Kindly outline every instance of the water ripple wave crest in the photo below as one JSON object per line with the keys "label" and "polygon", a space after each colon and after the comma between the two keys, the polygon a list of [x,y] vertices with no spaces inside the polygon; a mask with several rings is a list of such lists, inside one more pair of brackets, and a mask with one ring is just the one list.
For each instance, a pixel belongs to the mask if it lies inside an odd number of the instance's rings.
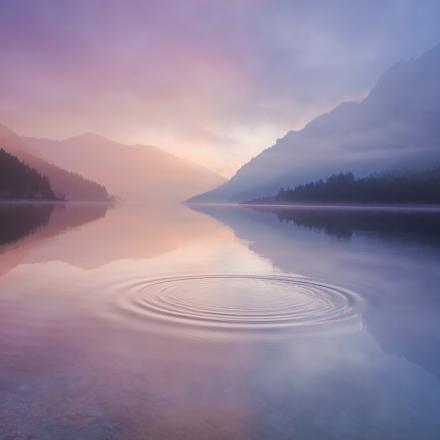
{"label": "water ripple wave crest", "polygon": [[351,291],[298,276],[274,275],[221,274],[174,276],[141,280],[124,284],[118,288],[117,309],[143,318],[164,321],[169,323],[227,329],[259,329],[308,328],[321,325],[345,322],[357,316],[362,306],[362,300],[358,295]]}

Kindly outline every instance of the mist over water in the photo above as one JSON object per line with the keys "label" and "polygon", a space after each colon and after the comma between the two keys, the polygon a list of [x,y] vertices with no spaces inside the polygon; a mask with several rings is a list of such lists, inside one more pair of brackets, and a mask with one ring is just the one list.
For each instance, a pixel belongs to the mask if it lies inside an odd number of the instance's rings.
{"label": "mist over water", "polygon": [[2,205],[2,237],[0,245],[0,439],[27,439],[289,439],[438,439],[440,435],[440,357],[436,348],[440,341],[440,265],[440,214],[437,210],[422,212],[290,209],[207,206],[194,208],[182,206],[116,206],[73,205],[48,207],[22,206],[24,219],[36,219],[32,224],[19,222],[20,210]]}

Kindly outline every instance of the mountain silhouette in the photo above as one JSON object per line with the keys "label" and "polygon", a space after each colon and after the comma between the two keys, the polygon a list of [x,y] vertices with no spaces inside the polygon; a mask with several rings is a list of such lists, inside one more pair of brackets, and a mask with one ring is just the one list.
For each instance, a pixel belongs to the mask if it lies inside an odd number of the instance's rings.
{"label": "mountain silhouette", "polygon": [[440,127],[438,120],[440,108],[440,45],[417,58],[397,63],[384,74],[362,102],[347,102],[313,120],[302,131],[291,131],[284,137],[247,163],[226,183],[212,191],[192,198],[191,202],[212,202],[241,201],[273,195],[282,187],[288,186],[292,187],[333,174],[350,171],[358,177],[385,170],[418,169],[440,163]]}
{"label": "mountain silhouette", "polygon": [[106,189],[102,186],[77,174],[70,172],[52,164],[30,148],[26,143],[22,137],[4,125],[0,124],[0,146],[6,151],[14,156],[27,165],[36,170],[43,176],[47,177],[56,196],[65,198],[70,201],[108,201],[110,197]]}
{"label": "mountain silhouette", "polygon": [[48,178],[39,174],[36,170],[24,164],[14,156],[8,153],[4,150],[0,148],[0,200],[27,200],[31,199],[44,200],[54,200],[55,196],[53,192]]}
{"label": "mountain silhouette", "polygon": [[207,169],[186,160],[181,159],[154,146],[138,145],[125,145],[92,133],[85,133],[80,135],[60,141],[45,139],[26,138],[26,142],[43,157],[59,166],[104,184],[109,191],[118,197],[126,200],[156,202],[165,201],[182,201],[196,194],[213,188],[224,182],[223,178]]}
{"label": "mountain silhouette", "polygon": [[352,173],[343,173],[332,175],[325,180],[321,180],[297,186],[293,189],[282,187],[275,197],[256,199],[249,203],[255,204],[276,203],[351,203],[387,204],[391,203],[410,204],[440,204],[440,167],[436,168],[429,168],[416,172],[388,173],[378,173],[365,177],[356,179]]}

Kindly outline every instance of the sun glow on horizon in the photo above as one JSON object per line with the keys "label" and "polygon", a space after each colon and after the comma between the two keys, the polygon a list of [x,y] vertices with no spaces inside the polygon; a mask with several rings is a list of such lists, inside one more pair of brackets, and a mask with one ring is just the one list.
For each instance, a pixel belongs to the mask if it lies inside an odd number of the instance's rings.
{"label": "sun glow on horizon", "polygon": [[[314,117],[342,102],[349,96],[363,96],[374,84],[380,74],[398,60],[419,53],[440,40],[434,6],[413,13],[414,5],[399,6],[402,13],[397,16],[391,2],[388,8],[364,8],[361,15],[356,5],[334,6],[337,13],[327,14],[327,2],[310,3],[254,1],[225,2],[175,1],[168,2],[132,0],[128,6],[116,0],[101,0],[56,2],[51,0],[19,6],[17,2],[7,0],[1,4],[0,33],[4,46],[0,87],[0,120],[21,134],[58,140],[85,132],[93,132],[121,142],[154,145],[180,157],[186,157],[229,178],[242,164],[291,130],[299,129]],[[388,21],[388,38],[386,47],[376,37]],[[421,22],[425,33],[419,33]]]}

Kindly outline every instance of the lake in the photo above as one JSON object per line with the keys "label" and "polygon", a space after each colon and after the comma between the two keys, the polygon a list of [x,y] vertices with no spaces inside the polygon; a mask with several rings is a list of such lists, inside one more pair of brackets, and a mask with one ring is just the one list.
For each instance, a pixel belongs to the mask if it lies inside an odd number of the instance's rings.
{"label": "lake", "polygon": [[440,211],[401,209],[336,209],[313,207],[163,206],[84,204],[51,205],[37,204],[0,204],[0,438],[5,440],[204,439],[440,439]]}

